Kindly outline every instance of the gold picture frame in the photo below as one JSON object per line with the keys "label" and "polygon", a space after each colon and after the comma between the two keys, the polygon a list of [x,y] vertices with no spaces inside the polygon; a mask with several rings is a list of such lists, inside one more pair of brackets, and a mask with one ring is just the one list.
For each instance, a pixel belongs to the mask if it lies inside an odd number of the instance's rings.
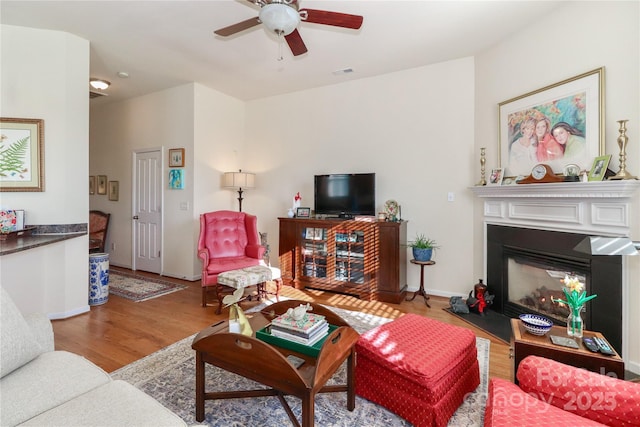
{"label": "gold picture frame", "polygon": [[185,155],[185,149],[183,148],[168,149],[169,157],[169,167],[184,167],[185,161],[184,157]]}
{"label": "gold picture frame", "polygon": [[119,199],[119,181],[109,181],[108,186],[108,200],[113,201],[118,201]]}
{"label": "gold picture frame", "polygon": [[98,175],[97,178],[97,194],[100,195],[106,195],[107,193],[107,176],[105,175]]}
{"label": "gold picture frame", "polygon": [[90,177],[89,175],[89,195],[94,195],[96,192],[96,176],[91,175]]}
{"label": "gold picture frame", "polygon": [[549,165],[555,174],[562,174],[565,165],[569,163],[576,164],[583,170],[588,169],[594,157],[603,155],[605,151],[604,100],[604,67],[602,67],[499,103],[499,140],[498,155],[500,167],[505,169],[505,176],[527,175],[536,164],[543,163]]}
{"label": "gold picture frame", "polygon": [[14,118],[0,118],[0,136],[1,140],[0,155],[3,160],[0,166],[0,192],[44,192],[44,119]]}

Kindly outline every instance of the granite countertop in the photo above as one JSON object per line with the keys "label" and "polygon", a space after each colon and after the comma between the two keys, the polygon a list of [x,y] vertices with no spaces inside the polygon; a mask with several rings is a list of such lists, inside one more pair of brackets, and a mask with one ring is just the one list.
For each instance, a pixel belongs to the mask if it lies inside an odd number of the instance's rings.
{"label": "granite countertop", "polygon": [[0,256],[6,255],[23,251],[78,237],[82,236],[87,234],[87,223],[82,224],[46,225],[36,225],[32,235],[20,237],[13,239],[0,241]]}

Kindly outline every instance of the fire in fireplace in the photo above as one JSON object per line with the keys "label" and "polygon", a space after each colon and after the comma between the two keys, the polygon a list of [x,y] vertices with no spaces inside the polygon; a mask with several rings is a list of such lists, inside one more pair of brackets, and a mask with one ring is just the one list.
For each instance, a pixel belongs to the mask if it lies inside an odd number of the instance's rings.
{"label": "fire in fireplace", "polygon": [[515,317],[524,313],[539,313],[549,318],[559,325],[565,325],[569,310],[560,304],[551,302],[551,298],[564,298],[562,289],[565,276],[577,276],[585,285],[585,289],[589,295],[594,294],[599,296],[586,304],[586,310],[583,314],[586,329],[601,332],[620,353],[622,345],[622,262],[619,256],[594,256],[572,250],[586,236],[581,234],[493,225],[487,225],[487,284],[490,292],[495,294],[493,309],[510,317]]}
{"label": "fire in fireplace", "polygon": [[508,258],[508,293],[508,303],[518,306],[517,311],[536,312],[559,322],[565,322],[571,311],[567,305],[556,300],[565,298],[563,291],[566,282],[573,278],[584,284],[588,283],[586,275],[571,269],[547,265],[542,265],[538,262],[526,257],[513,256]]}

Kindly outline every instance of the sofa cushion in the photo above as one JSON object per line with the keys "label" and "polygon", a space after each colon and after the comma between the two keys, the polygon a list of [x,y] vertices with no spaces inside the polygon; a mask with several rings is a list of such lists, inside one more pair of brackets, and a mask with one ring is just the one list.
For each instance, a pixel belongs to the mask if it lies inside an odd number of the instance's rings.
{"label": "sofa cushion", "polygon": [[148,426],[160,427],[167,426],[187,426],[184,421],[153,398],[124,381],[117,380],[101,386],[29,420],[21,425],[28,426],[74,426],[95,427]]}
{"label": "sofa cushion", "polygon": [[640,426],[640,384],[617,379],[582,369],[578,369],[549,359],[535,356],[528,356],[519,365],[517,375],[520,387],[524,391],[559,408],[610,426]]}
{"label": "sofa cushion", "polygon": [[0,378],[2,378],[16,369],[29,362],[43,352],[42,348],[36,340],[28,324],[20,311],[4,288],[0,288],[0,322],[1,326],[0,331]]}
{"label": "sofa cushion", "polygon": [[253,266],[259,265],[260,261],[259,259],[252,258],[244,256],[237,256],[239,257],[218,258],[207,266],[207,270],[208,274],[217,274],[228,271],[241,269]]}
{"label": "sofa cushion", "polygon": [[84,358],[75,354],[63,351],[55,351],[42,354],[25,365],[0,380],[0,426],[12,426],[23,422],[65,402],[111,381],[110,376],[103,370]]}
{"label": "sofa cushion", "polygon": [[601,424],[585,419],[544,402],[526,393],[516,385],[503,379],[494,378],[490,380],[488,396],[485,409],[484,426],[501,427],[525,426],[532,427],[555,427],[578,426],[582,427],[595,426],[601,426]]}

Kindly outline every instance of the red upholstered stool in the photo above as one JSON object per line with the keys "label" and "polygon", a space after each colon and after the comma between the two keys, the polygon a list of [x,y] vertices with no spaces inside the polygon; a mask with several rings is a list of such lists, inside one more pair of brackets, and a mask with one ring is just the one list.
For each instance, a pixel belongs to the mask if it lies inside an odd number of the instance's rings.
{"label": "red upholstered stool", "polygon": [[475,335],[469,330],[413,314],[406,314],[400,318],[371,330],[361,336],[356,345],[357,358],[356,371],[356,394],[390,410],[417,426],[446,426],[450,418],[463,401],[465,394],[473,391],[480,384]]}

